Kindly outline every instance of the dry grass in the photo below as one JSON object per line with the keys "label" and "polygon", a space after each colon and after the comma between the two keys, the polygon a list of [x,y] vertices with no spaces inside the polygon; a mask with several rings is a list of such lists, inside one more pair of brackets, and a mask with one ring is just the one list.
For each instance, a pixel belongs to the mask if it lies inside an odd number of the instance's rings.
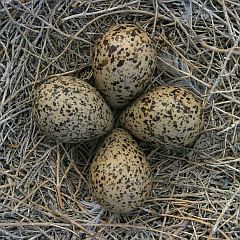
{"label": "dry grass", "polygon": [[[152,0],[112,1],[97,0],[87,1],[76,0],[68,1],[44,0],[22,1],[0,0],[0,11],[0,184],[0,239],[155,239],[240,239],[240,6],[239,0],[170,0],[156,1]],[[110,24],[132,22],[142,26],[150,33],[157,44],[159,63],[151,84],[162,84],[167,83],[187,86],[203,100],[204,112],[204,128],[199,138],[192,147],[177,150],[157,149],[144,143],[140,143],[151,163],[154,177],[154,185],[151,196],[142,208],[126,216],[114,215],[104,210],[92,199],[88,189],[87,176],[88,167],[97,142],[92,145],[61,145],[47,140],[36,127],[30,111],[34,87],[41,79],[56,74],[67,74],[87,78],[92,81],[90,52],[95,40]]]}

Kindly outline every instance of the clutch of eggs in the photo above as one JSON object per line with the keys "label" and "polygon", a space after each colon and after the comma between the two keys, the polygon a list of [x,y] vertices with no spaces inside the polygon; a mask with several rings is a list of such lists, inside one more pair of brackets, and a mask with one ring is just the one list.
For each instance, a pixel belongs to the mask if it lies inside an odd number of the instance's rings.
{"label": "clutch of eggs", "polygon": [[55,77],[43,83],[36,91],[32,111],[38,126],[45,134],[57,141],[72,143],[78,142],[80,143],[92,140],[105,134],[111,130],[113,126],[113,115],[110,108],[98,91],[86,82],[77,78],[68,76],[62,76],[60,77]]}
{"label": "clutch of eggs", "polygon": [[156,51],[153,42],[145,30],[135,25],[127,24],[118,24],[120,25],[113,26],[108,29],[97,42],[93,50],[92,63],[93,74],[96,82],[96,88],[101,92],[103,96],[110,105],[115,108],[119,108],[124,106],[144,89],[151,80],[151,77],[155,69],[156,61]]}
{"label": "clutch of eggs", "polygon": [[90,168],[90,175],[89,173],[91,191],[94,198],[104,207],[112,212],[125,213],[130,212],[143,204],[144,201],[148,196],[151,189],[152,179],[150,166],[144,154],[130,134],[123,129],[117,128],[112,131],[105,139],[100,147],[97,151]]}
{"label": "clutch of eggs", "polygon": [[182,87],[166,86],[160,86],[148,92],[141,96],[122,112],[120,116],[120,124],[129,131],[136,137],[142,140],[150,142],[158,146],[166,145],[171,146],[184,146],[192,143],[199,134],[201,126],[201,118],[202,108],[201,104],[190,91]]}

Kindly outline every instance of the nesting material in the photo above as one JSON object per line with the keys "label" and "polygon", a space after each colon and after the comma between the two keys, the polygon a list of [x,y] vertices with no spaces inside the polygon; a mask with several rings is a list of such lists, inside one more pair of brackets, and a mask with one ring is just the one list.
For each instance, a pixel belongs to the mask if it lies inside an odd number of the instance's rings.
{"label": "nesting material", "polygon": [[[19,1],[0,1],[0,220],[0,235],[2,239],[95,239],[99,240],[112,239],[147,239],[151,240],[184,239],[240,239],[239,225],[240,171],[240,97],[239,64],[240,60],[239,31],[239,0],[215,1],[211,0],[175,1],[118,1],[93,0],[89,1],[57,1],[53,0]],[[129,214],[116,215],[104,210],[92,197],[87,180],[92,156],[95,151],[94,144],[58,144],[44,137],[33,120],[31,110],[36,84],[45,82],[47,77],[69,75],[94,82],[92,78],[92,49],[95,43],[109,27],[125,23],[133,23],[146,30],[156,44],[157,58],[156,70],[147,89],[157,86],[170,84],[186,87],[202,99],[204,114],[202,131],[192,146],[169,149],[154,146],[140,140],[137,141],[151,164],[153,176],[153,189],[150,196],[141,207]]]}

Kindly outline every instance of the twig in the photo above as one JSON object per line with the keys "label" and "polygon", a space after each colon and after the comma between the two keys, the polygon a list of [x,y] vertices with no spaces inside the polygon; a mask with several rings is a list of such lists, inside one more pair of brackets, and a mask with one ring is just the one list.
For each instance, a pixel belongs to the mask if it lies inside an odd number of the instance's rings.
{"label": "twig", "polygon": [[238,194],[240,193],[240,186],[234,193],[225,206],[222,210],[222,211],[215,223],[213,227],[212,228],[211,232],[208,238],[208,240],[212,239],[212,237],[215,233],[217,230],[219,223],[220,225],[221,220],[223,217],[226,211],[228,210],[234,199],[237,195]]}
{"label": "twig", "polygon": [[63,22],[69,20],[76,18],[83,17],[91,16],[96,15],[104,14],[112,11],[119,10],[123,8],[127,8],[127,7],[135,4],[139,2],[139,0],[137,0],[135,1],[129,2],[122,5],[119,5],[115,7],[111,7],[106,9],[95,12],[88,12],[90,13],[86,12],[86,11],[82,13],[76,14],[66,17],[62,19]]}
{"label": "twig", "polygon": [[58,144],[57,142],[57,154],[56,171],[56,192],[57,202],[60,209],[63,209],[64,208],[63,205],[61,194],[60,173],[61,159],[62,161],[60,154],[59,142]]}

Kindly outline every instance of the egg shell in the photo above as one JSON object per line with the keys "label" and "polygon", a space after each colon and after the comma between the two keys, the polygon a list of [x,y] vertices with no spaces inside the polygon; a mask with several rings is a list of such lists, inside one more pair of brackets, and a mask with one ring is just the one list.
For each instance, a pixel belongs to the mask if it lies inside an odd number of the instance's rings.
{"label": "egg shell", "polygon": [[144,201],[148,196],[151,189],[152,179],[150,166],[144,154],[130,134],[123,129],[117,128],[112,131],[105,139],[102,145],[98,150],[92,163],[90,169],[90,184],[93,197],[105,208],[113,212],[126,213],[131,211],[142,205]]}
{"label": "egg shell", "polygon": [[93,74],[96,81],[96,87],[102,94],[108,103],[115,108],[119,108],[129,103],[129,101],[141,92],[151,80],[156,64],[156,50],[153,42],[146,31],[137,26],[129,24],[122,24],[113,26],[108,29],[97,42],[93,50],[93,60],[92,62]]}
{"label": "egg shell", "polygon": [[123,111],[119,118],[119,121],[121,125],[139,139],[150,142],[158,146],[166,145],[171,146],[184,146],[192,143],[198,137],[201,126],[201,117],[202,109],[200,101],[198,101],[190,91],[182,87],[168,86],[160,86],[144,94]]}
{"label": "egg shell", "polygon": [[54,77],[40,85],[40,86],[36,91],[32,111],[38,126],[44,133],[57,141],[72,143],[78,142],[80,143],[92,140],[105,134],[111,130],[113,126],[113,115],[110,108],[98,91],[86,82],[77,78],[68,76],[63,76],[59,77]]}

